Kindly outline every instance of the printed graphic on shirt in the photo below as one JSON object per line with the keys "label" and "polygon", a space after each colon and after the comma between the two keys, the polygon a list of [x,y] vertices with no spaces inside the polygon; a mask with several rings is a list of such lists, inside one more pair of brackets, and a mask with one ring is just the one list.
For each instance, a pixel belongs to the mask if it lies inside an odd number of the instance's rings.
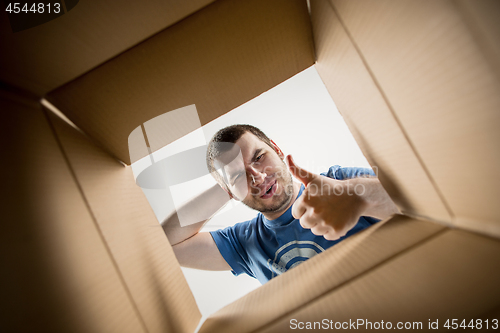
{"label": "printed graphic on shirt", "polygon": [[285,272],[319,253],[323,252],[325,250],[319,245],[312,241],[300,241],[294,240],[282,246],[276,251],[274,260],[268,259],[267,263],[272,274],[272,278]]}

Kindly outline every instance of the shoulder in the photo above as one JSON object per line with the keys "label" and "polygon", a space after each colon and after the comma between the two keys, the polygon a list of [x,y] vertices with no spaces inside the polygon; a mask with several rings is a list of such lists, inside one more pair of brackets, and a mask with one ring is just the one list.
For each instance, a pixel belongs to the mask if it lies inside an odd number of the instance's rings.
{"label": "shoulder", "polygon": [[338,171],[341,167],[338,165],[333,165],[335,166],[331,166],[326,172],[322,172],[321,175],[324,176],[335,179],[338,179]]}
{"label": "shoulder", "polygon": [[334,165],[329,168],[327,172],[320,173],[322,175],[331,178],[339,180],[349,179],[359,177],[375,176],[375,174],[371,168],[357,167],[342,167],[338,165]]}

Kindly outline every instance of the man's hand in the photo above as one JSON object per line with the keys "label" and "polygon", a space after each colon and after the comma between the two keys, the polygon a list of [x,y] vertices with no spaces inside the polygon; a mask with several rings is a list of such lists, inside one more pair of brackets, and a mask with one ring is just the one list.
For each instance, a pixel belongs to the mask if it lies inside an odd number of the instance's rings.
{"label": "man's hand", "polygon": [[310,229],[313,234],[321,236],[328,240],[336,240],[343,236],[356,225],[365,208],[366,204],[354,191],[354,185],[346,181],[341,181],[318,175],[309,172],[299,167],[294,162],[290,154],[287,158],[289,168],[293,176],[304,184],[305,188],[302,194],[294,203],[292,209],[292,214],[296,219],[300,219],[300,224],[305,228]]}
{"label": "man's hand", "polygon": [[294,162],[290,154],[287,158],[290,171],[294,177],[303,183],[305,188],[302,194],[294,203],[292,209],[292,214],[296,219],[300,219],[300,224],[316,235],[322,235],[328,240],[336,240],[343,236],[356,225],[361,216],[371,216],[383,219],[399,211],[376,178],[357,178],[346,180],[337,180],[311,173],[299,167]]}

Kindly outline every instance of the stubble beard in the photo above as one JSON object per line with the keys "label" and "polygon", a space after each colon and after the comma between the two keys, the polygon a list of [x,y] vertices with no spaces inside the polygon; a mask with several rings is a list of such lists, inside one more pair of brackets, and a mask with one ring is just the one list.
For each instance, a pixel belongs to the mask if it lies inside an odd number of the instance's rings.
{"label": "stubble beard", "polygon": [[271,213],[278,212],[285,209],[290,203],[293,197],[293,182],[291,174],[285,168],[285,172],[281,171],[277,173],[281,175],[275,179],[279,186],[279,190],[272,196],[271,200],[276,201],[271,205],[266,204],[261,200],[270,200],[268,199],[262,199],[259,197],[254,196],[250,196],[250,200],[246,199],[242,201],[248,207],[258,211],[262,213]]}

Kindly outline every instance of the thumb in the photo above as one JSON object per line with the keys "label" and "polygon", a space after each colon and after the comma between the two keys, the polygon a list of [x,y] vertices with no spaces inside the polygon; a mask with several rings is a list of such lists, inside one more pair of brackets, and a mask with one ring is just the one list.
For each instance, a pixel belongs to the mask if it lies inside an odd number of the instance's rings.
{"label": "thumb", "polygon": [[300,181],[306,186],[314,179],[316,175],[296,165],[291,155],[289,155],[286,157],[289,169],[293,176]]}

